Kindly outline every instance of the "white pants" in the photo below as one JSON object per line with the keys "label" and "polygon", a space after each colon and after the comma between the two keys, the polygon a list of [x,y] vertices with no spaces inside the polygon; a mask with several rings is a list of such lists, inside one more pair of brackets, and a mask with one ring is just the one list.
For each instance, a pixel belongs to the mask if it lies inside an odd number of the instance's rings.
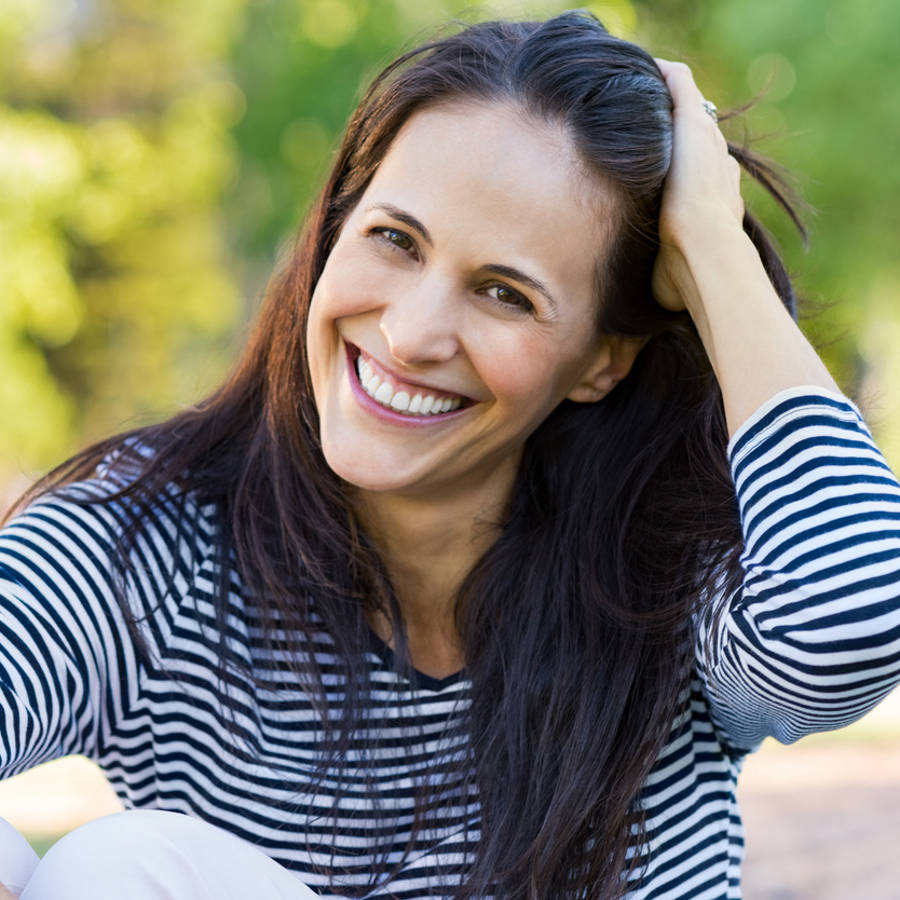
{"label": "white pants", "polygon": [[0,880],[23,900],[138,900],[277,900],[310,900],[318,897],[294,875],[248,842],[192,816],[154,810],[136,810],[111,814],[82,826],[60,839],[41,860],[16,830],[0,818]]}

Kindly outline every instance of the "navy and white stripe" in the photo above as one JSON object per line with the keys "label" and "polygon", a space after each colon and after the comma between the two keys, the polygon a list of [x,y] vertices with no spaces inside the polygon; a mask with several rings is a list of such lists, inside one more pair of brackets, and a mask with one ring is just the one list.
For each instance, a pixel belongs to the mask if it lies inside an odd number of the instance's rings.
{"label": "navy and white stripe", "polygon": [[[389,649],[374,642],[368,655],[369,733],[338,778],[314,779],[319,720],[308,698],[265,647],[235,580],[227,622],[229,650],[253,666],[258,686],[237,675],[222,685],[211,676],[218,654],[213,600],[217,522],[214,507],[189,506],[186,521],[165,497],[136,549],[140,572],[128,585],[128,598],[143,615],[151,658],[139,659],[112,595],[112,548],[123,523],[114,503],[82,508],[57,496],[41,499],[0,533],[0,778],[68,753],[83,753],[99,763],[127,807],[165,808],[196,815],[252,841],[326,897],[340,897],[366,881],[376,855],[399,860],[409,835],[416,784],[436,762],[461,752],[458,718],[469,699],[465,678],[407,680],[395,673]],[[854,405],[829,391],[806,386],[781,392],[762,405],[728,445],[745,536],[745,583],[720,616],[698,630],[696,671],[686,706],[642,792],[650,837],[647,868],[632,900],[738,899],[743,836],[734,790],[741,759],[768,734],[789,742],[813,731],[841,727],[865,713],[900,680],[900,489]],[[418,838],[398,879],[368,892],[370,898],[445,898],[478,833],[478,797],[454,795]],[[343,691],[328,634],[314,635],[315,651],[328,681],[328,707],[338,709]],[[227,704],[241,743],[256,756],[252,765],[236,750],[223,711]],[[388,811],[387,834],[376,832],[375,807]],[[103,475],[82,490],[110,490]],[[347,888],[327,889],[331,869]]]}

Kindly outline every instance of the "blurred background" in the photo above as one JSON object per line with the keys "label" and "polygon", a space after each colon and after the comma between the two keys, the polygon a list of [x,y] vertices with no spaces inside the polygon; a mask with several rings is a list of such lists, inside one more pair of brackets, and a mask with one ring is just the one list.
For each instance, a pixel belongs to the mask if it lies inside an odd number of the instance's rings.
{"label": "blurred background", "polygon": [[[2,0],[0,18],[0,501],[10,499],[34,477],[90,440],[167,415],[203,396],[220,380],[235,354],[279,251],[289,241],[326,170],[344,122],[365,81],[401,50],[422,41],[450,17],[545,16],[568,7],[552,0],[463,4],[449,0]],[[846,392],[857,400],[895,472],[900,468],[900,186],[900,4],[892,0],[606,0],[584,4],[612,30],[663,57],[688,60],[703,91],[723,110],[761,98],[743,117],[722,126],[731,139],[746,140],[793,171],[809,206],[809,248],[757,191],[747,194],[782,246],[810,314],[801,322]],[[768,747],[749,761],[742,790],[748,830],[747,898],[900,897],[900,863],[883,841],[900,834],[900,704],[890,701],[859,726],[787,749]],[[97,771],[82,759],[50,764],[0,785],[0,814],[26,829],[40,847],[78,822],[116,807]],[[873,866],[886,873],[883,886],[869,881]]]}

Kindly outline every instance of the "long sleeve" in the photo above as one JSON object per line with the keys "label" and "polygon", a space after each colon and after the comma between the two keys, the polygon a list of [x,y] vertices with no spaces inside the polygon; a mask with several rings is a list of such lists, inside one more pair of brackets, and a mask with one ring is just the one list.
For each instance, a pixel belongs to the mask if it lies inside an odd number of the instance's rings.
{"label": "long sleeve", "polygon": [[58,498],[44,498],[0,531],[0,778],[16,773],[44,761],[75,752],[95,756],[109,714],[110,679],[118,680],[117,663],[122,658],[124,625],[115,616],[113,546],[116,524],[110,511],[97,507],[81,507]]}
{"label": "long sleeve", "polygon": [[[142,663],[118,599],[124,596],[145,629],[158,630],[189,582],[197,547],[190,544],[191,529],[185,526],[185,505],[162,497],[149,516],[141,517],[142,526],[129,551],[130,567],[120,565],[116,543],[125,526],[124,504],[105,499],[123,483],[100,476],[95,480],[71,486],[64,493],[42,497],[0,531],[0,779],[45,761],[77,752],[97,760],[107,749],[115,728],[137,693]],[[97,496],[104,502],[85,504],[72,501],[73,494]]]}
{"label": "long sleeve", "polygon": [[768,735],[789,743],[809,733],[843,727],[865,714],[900,681],[900,485],[877,448],[857,408],[846,398],[814,386],[781,391],[764,404],[735,434],[728,448],[745,541],[742,563],[746,575],[740,590],[698,636],[699,667],[714,721],[727,744],[738,750],[752,749]]}

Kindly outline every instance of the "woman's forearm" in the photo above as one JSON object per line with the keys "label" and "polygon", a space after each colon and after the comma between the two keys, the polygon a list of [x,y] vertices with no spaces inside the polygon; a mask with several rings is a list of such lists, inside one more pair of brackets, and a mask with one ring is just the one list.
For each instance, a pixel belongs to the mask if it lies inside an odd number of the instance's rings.
{"label": "woman's forearm", "polygon": [[799,385],[815,385],[840,393],[840,389],[813,348],[789,315],[768,279],[755,247],[745,233],[732,223],[707,233],[683,234],[679,243],[689,275],[680,286],[686,307],[691,314],[713,367],[722,391],[729,435],[733,434],[763,402],[781,390]]}

